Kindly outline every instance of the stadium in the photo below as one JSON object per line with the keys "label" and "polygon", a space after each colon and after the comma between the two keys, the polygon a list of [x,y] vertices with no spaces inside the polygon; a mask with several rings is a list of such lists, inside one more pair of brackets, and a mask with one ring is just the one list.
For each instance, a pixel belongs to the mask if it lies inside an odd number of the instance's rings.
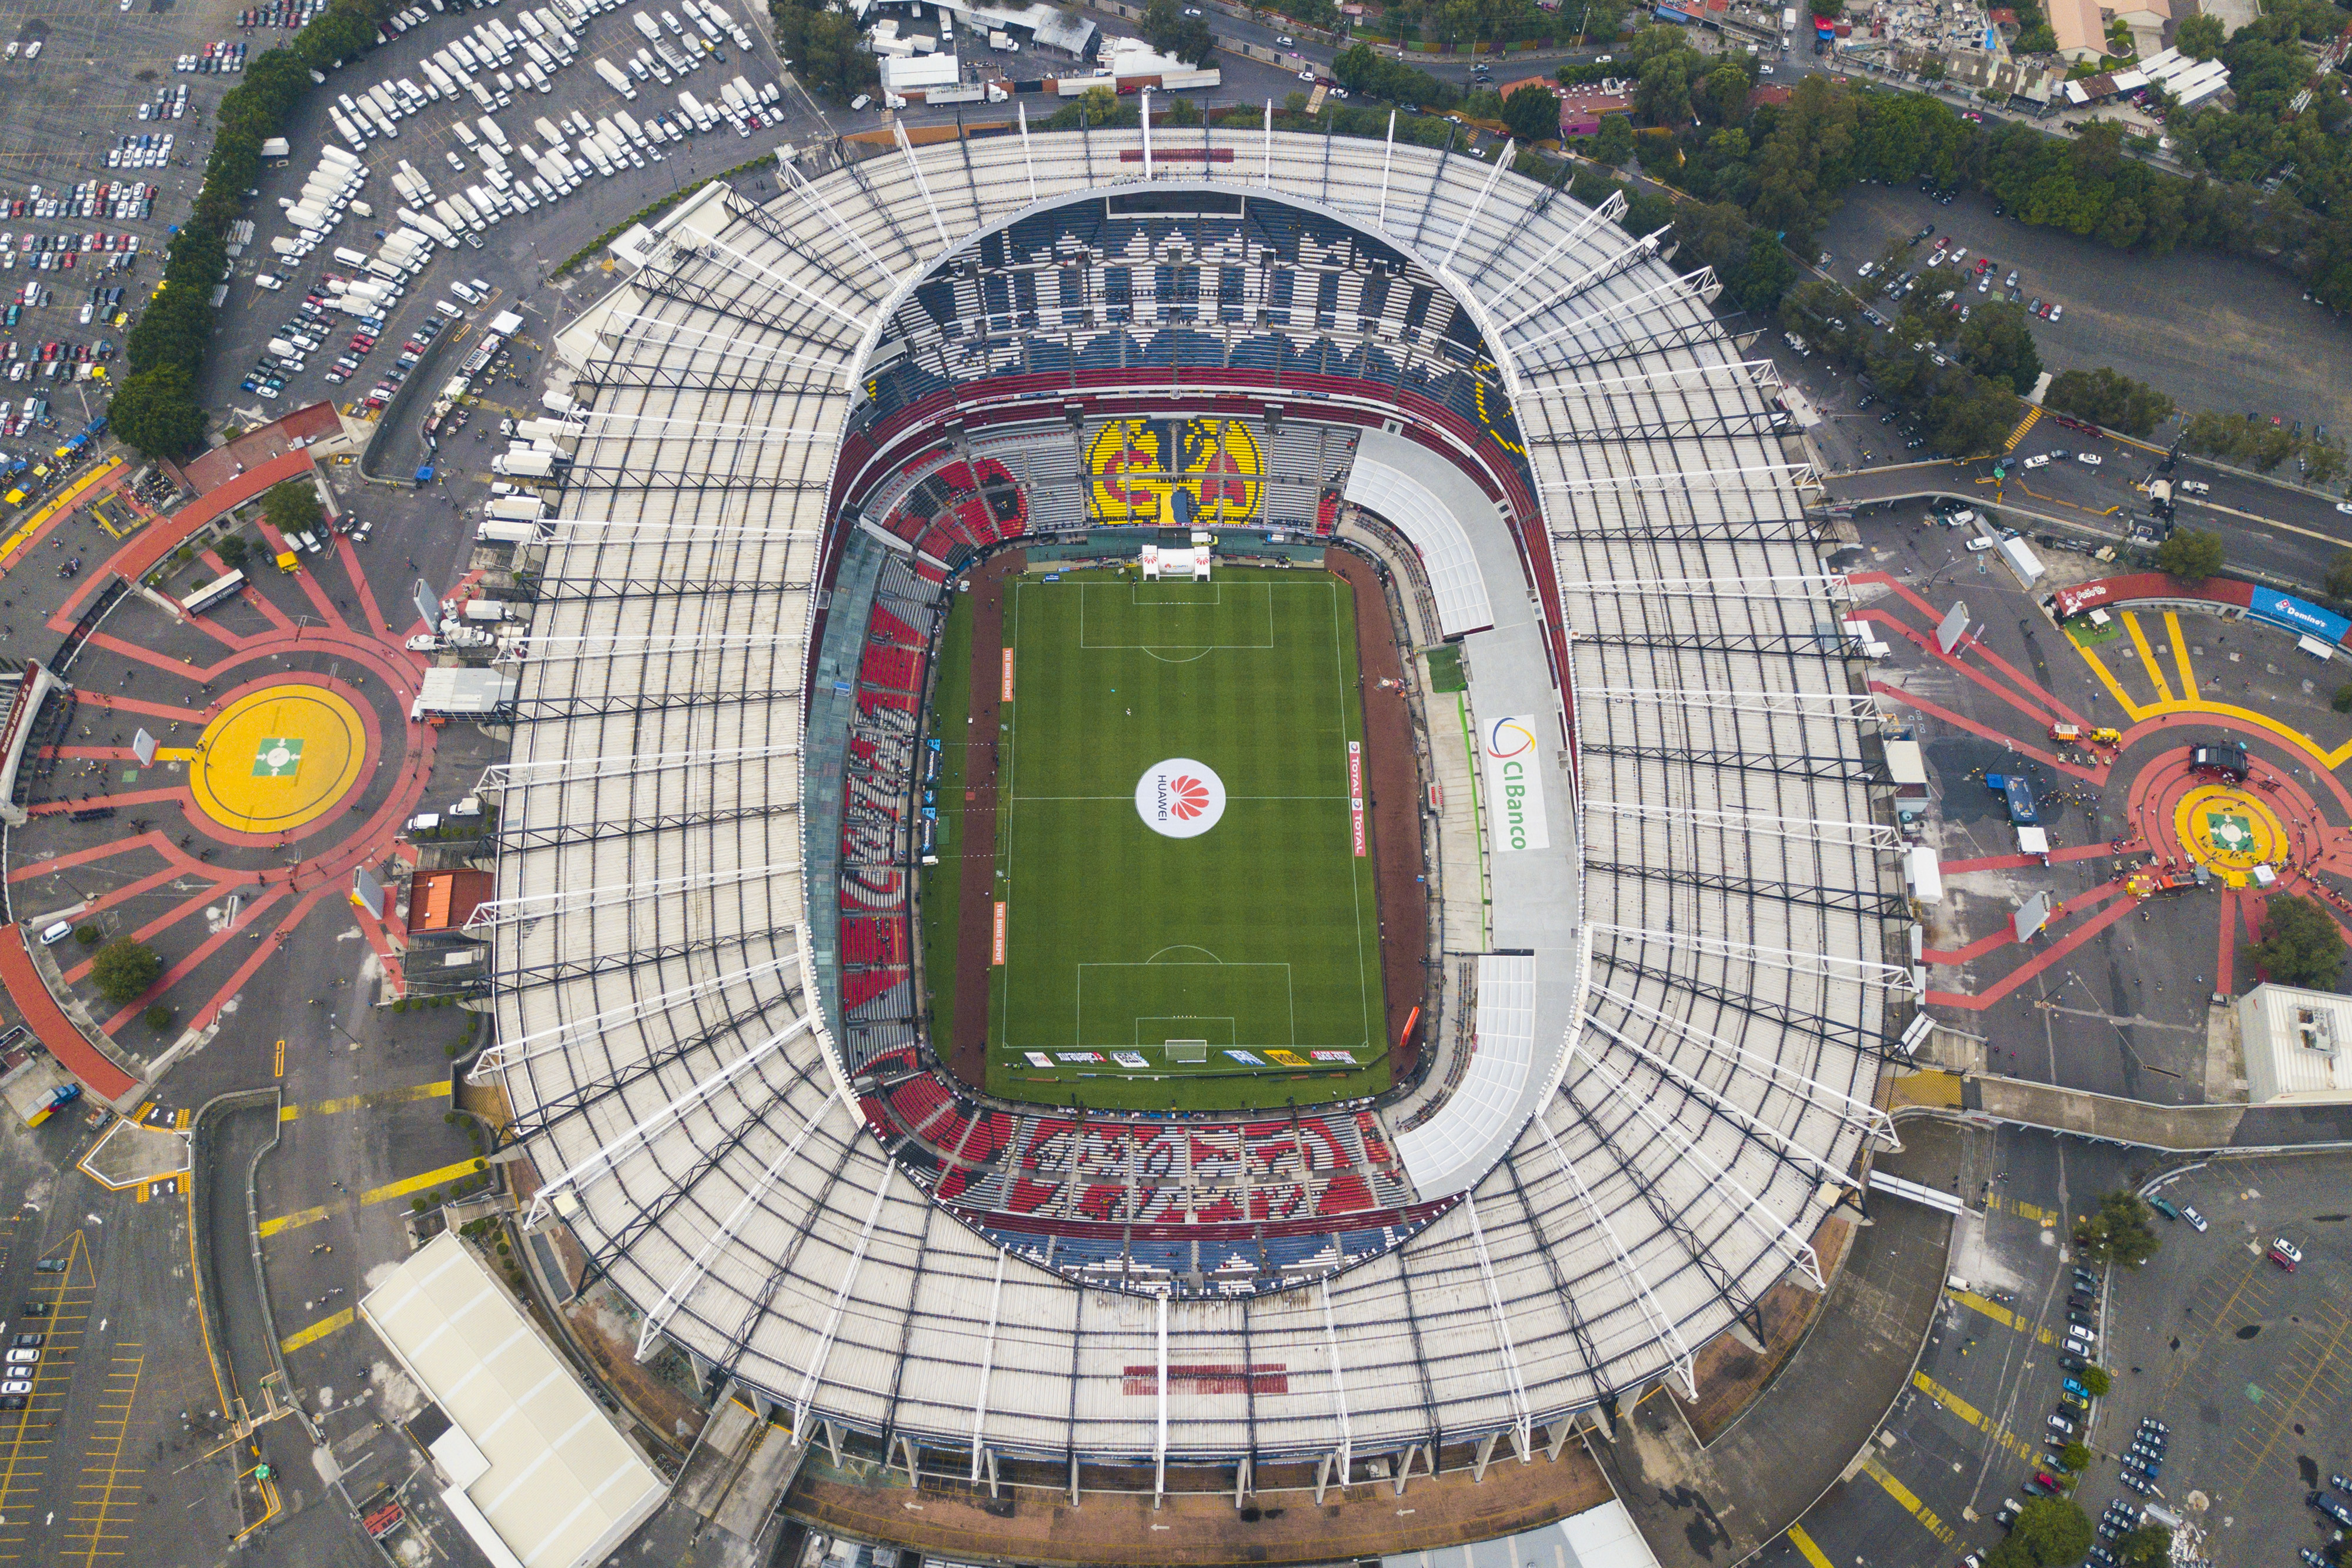
{"label": "stadium", "polygon": [[[1721,1335],[1754,1339],[1767,1291],[1823,1286],[1814,1234],[1895,1133],[1873,1096],[1917,998],[1858,627],[1822,560],[1769,364],[1746,359],[1710,308],[1715,282],[1555,189],[1457,151],[1276,131],[1265,125],[1007,133],[891,148],[810,174],[788,162],[764,204],[719,185],[617,244],[624,280],[560,329],[541,439],[567,458],[531,541],[541,603],[518,667],[511,758],[485,779],[500,800],[496,896],[470,923],[492,945],[497,1041],[472,1071],[505,1091],[532,1225],[561,1228],[638,1310],[639,1357],[665,1346],[824,1458],[1011,1493],[1223,1494],[1237,1511],[1265,1491],[1556,1458],[1575,1425],[1664,1383],[1696,1398],[1695,1362]],[[979,1535],[948,1555],[1035,1556]]]}

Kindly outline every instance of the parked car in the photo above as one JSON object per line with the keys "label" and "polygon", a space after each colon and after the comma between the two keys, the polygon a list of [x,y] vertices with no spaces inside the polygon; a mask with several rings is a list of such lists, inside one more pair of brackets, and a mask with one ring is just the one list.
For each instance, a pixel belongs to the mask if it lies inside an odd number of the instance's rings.
{"label": "parked car", "polygon": [[2190,1206],[2183,1205],[2180,1210],[2180,1218],[2192,1225],[2200,1234],[2210,1229],[2209,1223],[2200,1212]]}

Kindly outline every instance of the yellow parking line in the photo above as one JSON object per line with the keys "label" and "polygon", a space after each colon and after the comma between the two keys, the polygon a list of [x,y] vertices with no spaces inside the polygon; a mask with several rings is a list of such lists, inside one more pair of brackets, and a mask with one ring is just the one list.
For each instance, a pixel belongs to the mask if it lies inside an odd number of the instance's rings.
{"label": "yellow parking line", "polygon": [[321,1221],[327,1217],[327,1210],[321,1206],[263,1220],[258,1224],[257,1232],[260,1237],[267,1238],[288,1230],[299,1228]]}
{"label": "yellow parking line", "polygon": [[[2030,1329],[2027,1322],[1998,1303],[1972,1292],[1958,1291],[1948,1291],[1947,1294],[1971,1309],[2016,1332],[2024,1333]],[[2032,1331],[2038,1343],[2044,1344],[2055,1343],[2054,1336],[2047,1329]]]}
{"label": "yellow parking line", "polygon": [[400,1197],[432,1187],[447,1184],[477,1173],[481,1162],[470,1158],[460,1162],[369,1190],[362,1196],[362,1204],[371,1204]]}
{"label": "yellow parking line", "polygon": [[305,1114],[329,1114],[448,1096],[452,1087],[446,1079],[437,1082],[374,1092],[314,1103],[309,1105],[285,1105],[280,1110],[280,1122],[293,1121]]}
{"label": "yellow parking line", "polygon": [[2164,617],[2172,650],[2178,668],[2184,701],[2197,701],[2198,695],[2188,647],[2178,612],[2167,611]]}
{"label": "yellow parking line", "polygon": [[350,1325],[354,1317],[353,1309],[346,1308],[281,1340],[281,1352],[291,1354]]}
{"label": "yellow parking line", "polygon": [[1791,1542],[1812,1568],[1833,1568],[1831,1561],[1800,1525],[1792,1523],[1787,1532]]}
{"label": "yellow parking line", "polygon": [[1948,1526],[1895,1477],[1883,1468],[1874,1458],[1864,1458],[1863,1469],[1890,1496],[1941,1542],[1948,1546],[1956,1538],[1955,1532]]}
{"label": "yellow parking line", "polygon": [[1950,1390],[1946,1388],[1924,1373],[1914,1371],[1913,1385],[1973,1427],[1985,1431],[2004,1448],[2020,1458],[2032,1458],[2037,1451]]}
{"label": "yellow parking line", "polygon": [[2174,698],[2149,642],[2135,613],[2125,611],[2121,616],[2128,634],[2142,660],[2160,702],[2170,703]]}

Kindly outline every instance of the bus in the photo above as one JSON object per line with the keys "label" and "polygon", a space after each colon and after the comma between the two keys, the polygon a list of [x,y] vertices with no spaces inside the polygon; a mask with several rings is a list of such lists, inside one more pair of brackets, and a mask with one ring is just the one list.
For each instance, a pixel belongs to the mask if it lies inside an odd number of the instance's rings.
{"label": "bus", "polygon": [[190,614],[199,614],[222,603],[246,586],[247,579],[241,570],[232,569],[224,575],[184,599],[183,609]]}

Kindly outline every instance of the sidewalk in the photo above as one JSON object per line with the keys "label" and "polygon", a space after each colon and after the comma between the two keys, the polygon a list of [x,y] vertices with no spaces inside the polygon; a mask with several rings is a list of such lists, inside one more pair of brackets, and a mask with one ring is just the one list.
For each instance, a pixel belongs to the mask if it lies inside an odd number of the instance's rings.
{"label": "sidewalk", "polygon": [[0,938],[0,981],[33,1031],[53,1056],[85,1086],[88,1092],[126,1114],[135,1108],[135,1097],[144,1085],[92,1042],[75,1024],[45,984],[26,942],[26,928],[19,924]]}
{"label": "sidewalk", "polygon": [[1974,1075],[1964,1080],[1963,1108],[2002,1121],[2140,1146],[2186,1153],[2238,1149],[2316,1147],[2352,1143],[2352,1105],[2266,1105],[2221,1104],[2167,1106],[2002,1077]]}

